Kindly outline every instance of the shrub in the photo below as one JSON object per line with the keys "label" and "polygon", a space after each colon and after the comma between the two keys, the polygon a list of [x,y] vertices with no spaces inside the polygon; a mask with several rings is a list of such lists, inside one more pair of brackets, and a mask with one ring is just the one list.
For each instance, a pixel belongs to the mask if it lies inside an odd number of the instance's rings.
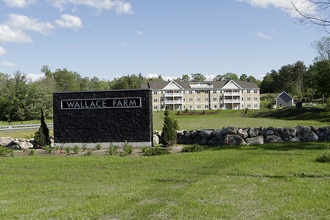
{"label": "shrub", "polygon": [[49,130],[46,123],[45,122],[45,118],[42,108],[41,111],[41,125],[39,129],[35,134],[34,137],[34,144],[36,147],[40,147],[48,145],[52,144],[51,143],[49,134]]}
{"label": "shrub", "polygon": [[150,148],[151,147],[142,147],[142,149],[141,149],[143,153],[146,153],[144,152]]}
{"label": "shrub", "polygon": [[204,147],[200,145],[196,144],[192,145],[186,146],[182,149],[182,152],[196,152],[203,151],[204,149]]}
{"label": "shrub", "polygon": [[70,147],[66,147],[65,150],[68,155],[70,154],[71,148]]}
{"label": "shrub", "polygon": [[47,147],[44,147],[44,149],[47,153],[51,154],[53,150],[54,149],[49,146],[45,146]]}
{"label": "shrub", "polygon": [[330,98],[329,96],[326,100],[326,106],[327,110],[330,110]]}
{"label": "shrub", "polygon": [[127,154],[125,155],[130,154],[133,152],[133,148],[131,144],[130,146],[127,141],[125,141],[124,146],[124,152]]}
{"label": "shrub", "polygon": [[13,157],[15,156],[15,153],[13,149],[10,149],[9,152],[12,158]]}
{"label": "shrub", "polygon": [[78,154],[79,152],[79,148],[76,144],[76,147],[75,145],[73,150],[75,154]]}
{"label": "shrub", "polygon": [[86,156],[92,156],[93,152],[91,149],[86,152]]}
{"label": "shrub", "polygon": [[4,155],[8,154],[9,150],[7,147],[0,146],[0,156],[4,156]]}
{"label": "shrub", "polygon": [[177,115],[180,115],[180,111],[177,111]]}
{"label": "shrub", "polygon": [[111,144],[110,145],[108,152],[110,156],[113,155],[117,153],[119,147],[115,145]]}
{"label": "shrub", "polygon": [[59,146],[55,145],[55,150],[59,150]]}
{"label": "shrub", "polygon": [[170,153],[168,149],[164,148],[157,147],[153,147],[151,148],[147,148],[144,153],[145,156],[149,156],[162,155],[168,154]]}
{"label": "shrub", "polygon": [[87,144],[85,143],[83,143],[82,148],[83,151],[86,151],[87,147]]}
{"label": "shrub", "polygon": [[173,120],[169,115],[169,114],[168,110],[165,110],[164,115],[165,115],[164,120],[164,125],[162,130],[161,139],[161,143],[165,145],[167,147],[174,145],[176,143],[177,137],[176,131],[174,125]]}
{"label": "shrub", "polygon": [[330,162],[330,151],[325,151],[327,152],[324,152],[318,156],[317,156],[316,160],[317,162],[328,163]]}
{"label": "shrub", "polygon": [[203,110],[202,114],[205,114],[206,112],[207,111]]}
{"label": "shrub", "polygon": [[101,144],[97,144],[96,147],[97,150],[101,150],[102,148]]}
{"label": "shrub", "polygon": [[189,111],[187,108],[183,111],[186,113],[190,112]]}
{"label": "shrub", "polygon": [[31,156],[35,155],[36,151],[34,150],[30,150],[29,153],[30,157]]}

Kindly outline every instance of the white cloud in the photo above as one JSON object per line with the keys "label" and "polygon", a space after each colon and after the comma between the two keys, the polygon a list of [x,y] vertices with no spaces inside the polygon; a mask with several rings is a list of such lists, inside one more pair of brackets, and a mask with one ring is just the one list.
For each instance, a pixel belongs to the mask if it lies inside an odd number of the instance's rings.
{"label": "white cloud", "polygon": [[0,55],[3,55],[7,53],[7,51],[2,47],[0,47]]}
{"label": "white cloud", "polygon": [[271,40],[272,38],[272,37],[265,34],[261,32],[259,32],[255,34],[257,35],[256,36],[260,38]]}
{"label": "white cloud", "polygon": [[14,63],[7,61],[0,61],[0,66],[10,67],[14,67],[16,65]]}
{"label": "white cloud", "polygon": [[147,78],[158,78],[158,75],[157,74],[149,73],[147,76]]}
{"label": "white cloud", "polygon": [[67,4],[80,5],[88,6],[92,8],[95,8],[97,11],[102,12],[102,10],[110,10],[115,9],[115,10],[117,14],[121,14],[125,13],[127,14],[131,14],[133,13],[133,9],[130,3],[126,3],[121,0],[48,0],[48,2],[50,2],[52,6],[61,9],[59,10],[64,10],[64,9]]}
{"label": "white cloud", "polygon": [[143,35],[143,32],[141,30],[137,30],[137,34],[139,35]]}
{"label": "white cloud", "polygon": [[9,17],[9,20],[5,23],[11,27],[13,27],[22,30],[28,30],[35,31],[41,33],[45,35],[49,34],[50,29],[54,29],[54,27],[51,23],[47,22],[38,22],[38,20],[33,18],[30,18],[26,16],[17,14],[11,14],[7,17]]}
{"label": "white cloud", "polygon": [[37,1],[33,0],[4,0],[8,7],[19,7],[21,8],[26,7],[31,4],[33,4]]}
{"label": "white cloud", "polygon": [[288,13],[293,17],[299,17],[299,14],[298,14],[293,6],[294,3],[298,9],[303,12],[307,12],[309,14],[316,14],[316,8],[314,4],[311,1],[307,0],[257,0],[237,0],[240,2],[245,2],[249,3],[253,6],[264,8],[266,8],[270,6],[271,5],[282,10],[287,12]]}
{"label": "white cloud", "polygon": [[33,80],[31,81],[36,81],[43,78],[44,76],[44,74],[27,74],[27,78]]}
{"label": "white cloud", "polygon": [[32,41],[30,37],[22,31],[20,30],[15,30],[10,27],[11,26],[5,25],[0,25],[0,43],[14,42],[19,43],[32,43]]}
{"label": "white cloud", "polygon": [[205,75],[206,79],[206,81],[213,81],[213,79],[217,76],[215,75],[211,74],[209,75]]}
{"label": "white cloud", "polygon": [[59,26],[63,28],[81,28],[82,26],[82,22],[80,18],[79,17],[67,14],[64,14],[61,16],[62,20],[59,19],[54,22]]}

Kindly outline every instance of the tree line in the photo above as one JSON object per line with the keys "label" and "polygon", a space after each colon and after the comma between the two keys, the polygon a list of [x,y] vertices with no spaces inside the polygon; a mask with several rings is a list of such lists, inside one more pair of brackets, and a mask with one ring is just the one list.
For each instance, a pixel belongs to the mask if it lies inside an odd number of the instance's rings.
{"label": "tree line", "polygon": [[[42,108],[46,116],[52,115],[52,95],[54,92],[75,91],[92,91],[103,90],[126,89],[136,89],[140,88],[141,84],[152,81],[164,81],[161,75],[155,78],[150,78],[144,77],[141,73],[137,74],[128,75],[116,78],[112,81],[108,80],[100,79],[96,77],[91,78],[83,76],[76,72],[65,69],[57,69],[53,71],[46,65],[41,68],[44,77],[36,81],[29,80],[25,75],[18,71],[12,76],[4,73],[0,73],[0,121],[17,121],[38,119]],[[313,43],[313,46],[319,54],[314,63],[307,68],[301,60],[295,63],[282,66],[279,70],[271,70],[261,81],[252,76],[249,76],[243,73],[239,76],[231,72],[221,75],[219,73],[212,81],[220,81],[239,80],[243,81],[254,82],[260,87],[261,93],[278,93],[285,91],[301,99],[306,98],[312,100],[315,98],[325,98],[330,96],[330,37],[325,37]],[[189,75],[185,74],[175,80],[185,82],[191,81],[196,82],[206,81],[206,77],[201,73],[193,73]]]}

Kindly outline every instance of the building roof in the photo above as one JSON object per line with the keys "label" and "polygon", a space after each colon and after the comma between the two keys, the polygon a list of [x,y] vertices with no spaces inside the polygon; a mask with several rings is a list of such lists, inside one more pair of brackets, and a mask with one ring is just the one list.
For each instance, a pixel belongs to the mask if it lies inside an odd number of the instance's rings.
{"label": "building roof", "polygon": [[292,101],[293,99],[293,97],[292,97],[284,91],[281,93],[281,94],[276,97],[276,99],[281,98],[283,101],[288,102]]}
{"label": "building roof", "polygon": [[[200,87],[200,89],[220,89],[224,87],[229,81],[215,81],[195,82],[178,82],[174,81],[184,89],[198,89],[196,88],[192,88],[191,85],[194,84],[207,84],[210,86],[214,86],[212,87],[204,87],[206,88]],[[141,84],[141,89],[147,89],[160,90],[165,88],[168,84],[172,82],[162,81],[164,82],[150,82]],[[259,89],[259,88],[256,83],[252,82],[240,81],[233,81],[242,88],[245,89]]]}

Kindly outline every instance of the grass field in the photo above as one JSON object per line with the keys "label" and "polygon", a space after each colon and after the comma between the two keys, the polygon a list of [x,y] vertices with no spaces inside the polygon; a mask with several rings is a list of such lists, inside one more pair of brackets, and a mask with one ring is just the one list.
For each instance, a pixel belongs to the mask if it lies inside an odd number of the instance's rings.
{"label": "grass field", "polygon": [[0,219],[328,219],[330,215],[330,171],[329,163],[321,163],[315,162],[315,158],[321,153],[329,149],[329,143],[311,143],[271,144],[259,146],[252,146],[217,148],[211,148],[199,153],[184,153],[153,157],[82,156],[78,157],[68,156],[48,156],[0,157]]}

